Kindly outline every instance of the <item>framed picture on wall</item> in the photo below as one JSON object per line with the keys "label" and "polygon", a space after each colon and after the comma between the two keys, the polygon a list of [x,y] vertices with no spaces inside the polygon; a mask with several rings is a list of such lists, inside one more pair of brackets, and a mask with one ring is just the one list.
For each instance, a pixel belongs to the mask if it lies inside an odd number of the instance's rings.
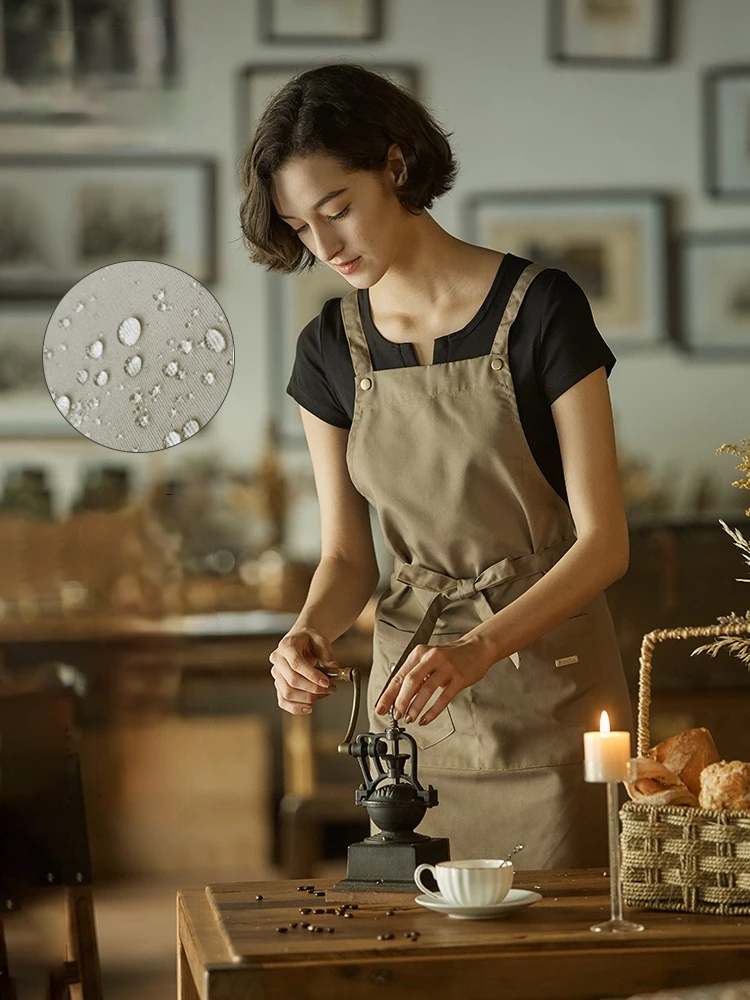
{"label": "framed picture on wall", "polygon": [[117,89],[166,88],[173,85],[177,78],[177,54],[175,1],[168,0],[84,0],[0,0],[0,121],[25,122],[58,122],[85,120],[104,111],[103,92]]}
{"label": "framed picture on wall", "polygon": [[670,0],[548,0],[548,36],[550,57],[559,62],[582,65],[612,67],[640,66],[665,62],[670,56]]}
{"label": "framed picture on wall", "polygon": [[704,76],[704,116],[706,187],[715,198],[750,199],[750,64],[720,67],[711,70]]}
{"label": "framed picture on wall", "polygon": [[476,243],[566,271],[580,285],[588,297],[598,329],[613,347],[636,348],[663,342],[669,335],[668,199],[656,191],[509,191],[477,193],[466,202],[466,237]]}
{"label": "framed picture on wall", "polygon": [[82,441],[81,437],[57,410],[45,383],[42,354],[44,336],[51,312],[36,308],[24,309],[14,306],[0,310],[0,440],[24,438],[29,439],[46,439],[59,438]]}
{"label": "framed picture on wall", "polygon": [[339,42],[363,42],[382,38],[382,14],[383,0],[259,0],[258,7],[260,26],[260,38],[265,42],[291,44],[329,44]]}
{"label": "framed picture on wall", "polygon": [[112,262],[136,259],[156,260],[180,268],[205,284],[215,278],[215,167],[211,159],[179,155],[79,155],[75,156],[14,154],[0,157],[0,297],[8,299],[60,298],[70,287],[88,273]]}
{"label": "framed picture on wall", "polygon": [[[238,79],[237,108],[238,150],[240,156],[244,151],[250,138],[254,132],[257,121],[269,99],[293,77],[308,70],[328,64],[330,60],[310,63],[258,63],[245,66],[240,71]],[[415,66],[396,64],[374,64],[360,63],[366,68],[384,75],[394,83],[402,87],[412,94],[418,97],[418,71]]]}
{"label": "framed picture on wall", "polygon": [[681,305],[680,314],[680,340],[685,349],[693,353],[750,359],[750,230],[696,233],[685,237],[681,241],[680,264]]}

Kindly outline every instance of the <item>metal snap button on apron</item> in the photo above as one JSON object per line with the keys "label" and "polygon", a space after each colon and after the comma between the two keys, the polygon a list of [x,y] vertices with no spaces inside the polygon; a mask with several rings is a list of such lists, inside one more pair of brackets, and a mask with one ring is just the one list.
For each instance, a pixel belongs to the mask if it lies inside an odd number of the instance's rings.
{"label": "metal snap button on apron", "polygon": [[363,390],[367,390],[371,388],[372,384],[372,380],[368,378],[362,378],[360,381],[360,386]]}
{"label": "metal snap button on apron", "polygon": [[504,363],[502,359],[498,358],[493,358],[491,361],[491,368],[496,371],[500,370],[504,367]]}

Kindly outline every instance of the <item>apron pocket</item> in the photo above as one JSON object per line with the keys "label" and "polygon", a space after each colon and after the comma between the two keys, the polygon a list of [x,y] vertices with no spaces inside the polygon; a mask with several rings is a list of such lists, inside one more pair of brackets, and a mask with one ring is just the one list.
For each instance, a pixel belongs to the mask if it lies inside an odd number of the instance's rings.
{"label": "apron pocket", "polygon": [[[413,634],[400,629],[380,619],[376,623],[374,638],[374,660],[371,682],[368,686],[368,710],[371,718],[380,720],[376,725],[382,729],[388,716],[374,716],[374,706],[385,684],[387,678]],[[420,726],[417,720],[406,725],[401,719],[400,724],[414,739],[419,749],[426,750],[445,740],[455,732],[455,727],[449,704],[429,725]],[[441,642],[452,642],[461,634],[433,635],[429,642],[436,645]],[[443,688],[438,688],[420,714],[420,718],[441,694]]]}
{"label": "apron pocket", "polygon": [[540,644],[549,663],[557,669],[579,666],[588,658],[593,631],[591,617],[587,612],[565,620],[541,637]]}

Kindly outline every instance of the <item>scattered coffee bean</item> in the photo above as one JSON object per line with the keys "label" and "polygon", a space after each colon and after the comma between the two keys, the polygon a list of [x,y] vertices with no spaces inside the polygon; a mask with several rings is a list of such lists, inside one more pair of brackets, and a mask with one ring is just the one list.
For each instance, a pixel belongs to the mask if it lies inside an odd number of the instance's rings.
{"label": "scattered coffee bean", "polygon": [[327,914],[335,914],[337,911],[333,908],[326,908],[324,912]]}
{"label": "scattered coffee bean", "polygon": [[395,912],[394,910],[389,910],[384,914],[387,916],[393,916]]}
{"label": "scattered coffee bean", "polygon": [[297,891],[305,891],[307,890],[307,886],[302,885],[298,885],[300,886],[297,886]]}
{"label": "scattered coffee bean", "polygon": [[355,903],[346,904],[347,909],[356,910],[359,908],[359,905]]}
{"label": "scattered coffee bean", "polygon": [[391,933],[386,933],[388,934],[384,934],[378,935],[378,940],[389,940],[394,939],[395,935]]}
{"label": "scattered coffee bean", "polygon": [[315,895],[319,897],[324,897],[325,895],[325,891],[315,891]]}
{"label": "scattered coffee bean", "polygon": [[296,922],[294,922],[290,924],[291,929],[295,929],[300,925]]}
{"label": "scattered coffee bean", "polygon": [[324,928],[321,926],[316,926],[315,929],[316,932],[320,933],[324,931]]}
{"label": "scattered coffee bean", "polygon": [[255,896],[256,901],[257,900],[261,900],[265,897],[259,894]]}
{"label": "scattered coffee bean", "polygon": [[335,932],[335,928],[333,927],[328,927],[327,930],[328,933],[333,933]]}
{"label": "scattered coffee bean", "polygon": [[348,912],[346,912],[343,914],[344,918],[352,919],[352,914]]}
{"label": "scattered coffee bean", "polygon": [[276,931],[280,933],[285,933],[289,930],[287,929],[289,928],[281,926],[283,927],[278,927],[277,926]]}
{"label": "scattered coffee bean", "polygon": [[305,907],[304,908],[300,908],[299,912],[304,915],[304,914],[308,914],[312,912],[311,908]]}
{"label": "scattered coffee bean", "polygon": [[313,932],[317,930],[316,926],[311,924],[306,924],[306,929],[311,932]]}

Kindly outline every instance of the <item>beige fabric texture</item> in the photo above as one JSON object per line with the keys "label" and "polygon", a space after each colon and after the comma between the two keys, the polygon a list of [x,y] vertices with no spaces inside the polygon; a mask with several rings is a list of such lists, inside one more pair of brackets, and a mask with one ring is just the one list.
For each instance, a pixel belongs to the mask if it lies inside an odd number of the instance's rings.
{"label": "beige fabric texture", "polygon": [[[521,596],[560,560],[576,539],[571,512],[536,465],[521,426],[508,357],[508,336],[528,289],[542,267],[530,264],[517,280],[488,356],[455,362],[373,371],[354,291],[342,299],[341,309],[354,366],[356,395],[346,458],[353,483],[375,508],[396,567],[378,603],[367,703],[371,730],[383,731],[386,719],[373,713],[377,698],[416,631],[421,641],[441,645],[455,640]],[[587,867],[607,862],[606,803],[602,786],[584,782],[583,731],[598,728],[601,710],[608,709],[614,728],[631,728],[630,704],[614,628],[604,594],[599,594],[585,608],[524,648],[492,665],[483,679],[459,692],[444,711],[425,727],[413,722],[404,726],[418,745],[420,782],[436,786],[440,803],[428,811],[417,832],[450,840],[452,858],[504,857],[517,842],[526,845],[516,862],[519,868]]]}
{"label": "beige fabric texture", "polygon": [[46,383],[60,416],[93,442],[122,451],[150,452],[177,445],[200,431],[218,411],[228,392],[234,368],[234,347],[230,326],[218,302],[204,286],[185,271],[162,263],[138,260],[115,263],[90,273],[67,292],[51,315],[44,338],[43,363]]}

